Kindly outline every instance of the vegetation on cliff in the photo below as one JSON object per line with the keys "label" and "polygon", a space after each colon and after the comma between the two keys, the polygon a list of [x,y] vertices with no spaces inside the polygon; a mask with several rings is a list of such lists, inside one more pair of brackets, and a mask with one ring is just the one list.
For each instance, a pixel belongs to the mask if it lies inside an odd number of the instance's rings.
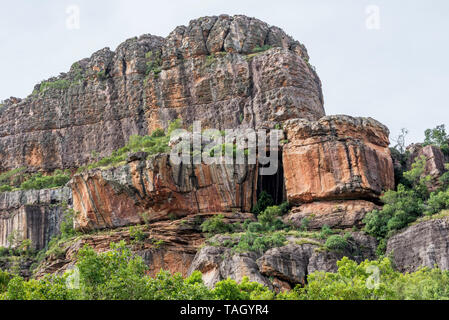
{"label": "vegetation on cliff", "polygon": [[179,274],[172,274],[161,270],[154,279],[146,275],[147,267],[141,257],[133,255],[125,243],[111,244],[111,252],[97,253],[87,246],[79,251],[76,267],[62,275],[48,275],[38,280],[34,279],[27,281],[18,276],[14,276],[5,272],[0,272],[0,299],[9,300],[138,300],[207,300],[211,299],[224,300],[271,300],[275,299],[308,300],[366,300],[415,299],[449,299],[449,271],[424,268],[416,272],[404,274],[395,271],[389,259],[385,258],[377,261],[365,261],[359,264],[346,258],[339,261],[337,273],[316,272],[309,274],[307,285],[297,286],[294,290],[277,293],[258,283],[249,281],[245,278],[239,283],[230,279],[218,282],[213,289],[206,287],[202,280],[201,273],[197,271],[185,279]]}
{"label": "vegetation on cliff", "polygon": [[[140,152],[144,152],[150,155],[160,153],[166,153],[170,151],[170,149],[168,145],[170,140],[170,134],[175,130],[181,128],[181,120],[177,119],[169,123],[169,125],[166,131],[159,129],[154,130],[151,135],[143,136],[135,135],[131,136],[127,144],[123,147],[115,151],[109,156],[99,159],[99,160],[79,168],[77,172],[81,172],[85,170],[91,170],[97,168],[116,166],[124,164],[128,157],[129,153]],[[94,151],[93,157],[97,156]]]}
{"label": "vegetation on cliff", "polygon": [[[430,175],[426,175],[427,158],[422,154],[412,165],[410,170],[402,173],[400,182],[396,190],[390,190],[384,193],[380,198],[384,205],[381,210],[375,210],[367,214],[364,220],[365,226],[365,231],[379,240],[378,254],[382,255],[386,248],[387,241],[393,234],[414,222],[419,218],[425,216],[431,216],[437,214],[446,209],[449,209],[449,172],[446,172],[438,178],[439,187],[435,188],[435,182]],[[444,124],[433,129],[428,129],[425,133],[426,139],[424,145],[433,145],[439,147],[443,151],[447,147],[449,139],[445,131]],[[397,148],[396,152],[408,157],[405,148]],[[446,164],[446,169],[449,169],[448,164]]]}
{"label": "vegetation on cliff", "polygon": [[25,167],[11,170],[0,175],[0,192],[3,192],[19,190],[32,190],[49,189],[64,186],[70,179],[70,173],[68,170],[64,171],[60,170],[56,170],[50,175],[44,175],[41,173],[29,174],[25,173],[26,169]]}

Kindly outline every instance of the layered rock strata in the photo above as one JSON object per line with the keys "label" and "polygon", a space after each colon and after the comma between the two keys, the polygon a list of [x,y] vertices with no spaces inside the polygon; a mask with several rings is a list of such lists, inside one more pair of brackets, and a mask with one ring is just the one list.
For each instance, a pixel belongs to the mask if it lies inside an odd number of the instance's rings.
{"label": "layered rock strata", "polygon": [[73,194],[73,208],[77,213],[76,228],[84,231],[93,229],[114,228],[130,225],[182,217],[198,213],[231,212],[250,212],[256,196],[257,171],[255,165],[229,165],[224,163],[212,165],[171,165],[168,154],[162,154],[151,157],[147,160],[137,160],[120,167],[102,170],[96,170],[76,175],[70,183]]}
{"label": "layered rock strata", "polygon": [[65,209],[70,206],[72,201],[71,192],[70,188],[63,188],[55,189],[5,192],[0,194],[0,247],[5,247],[14,246],[16,243],[9,243],[14,237],[17,242],[27,239],[31,240],[32,248],[39,250],[45,247],[53,236],[59,233],[60,224],[63,218]]}
{"label": "layered rock strata", "polygon": [[365,213],[372,211],[375,207],[372,201],[377,202],[382,192],[395,187],[393,164],[389,148],[388,129],[380,123],[370,118],[357,118],[341,115],[324,117],[317,121],[310,121],[303,119],[293,119],[286,122],[284,126],[288,141],[283,150],[283,166],[287,198],[290,203],[299,206],[286,218],[296,225],[302,224],[302,219],[307,218],[312,228],[319,228],[326,224],[339,228],[348,228],[360,225]]}
{"label": "layered rock strata", "polygon": [[115,51],[105,48],[72,65],[70,71],[36,85],[34,93],[23,100],[11,99],[0,111],[0,172],[24,166],[32,170],[42,170],[49,172],[59,168],[77,168],[92,160],[92,153],[96,152],[102,157],[123,146],[132,134],[145,135],[157,128],[166,128],[170,120],[181,118],[187,128],[195,120],[201,120],[204,128],[229,129],[240,127],[272,127],[276,124],[291,118],[319,119],[324,113],[321,83],[313,68],[309,65],[307,52],[304,46],[287,35],[280,29],[253,18],[223,15],[218,17],[206,17],[191,21],[189,25],[177,27],[167,38],[147,35],[130,39],[119,45]]}
{"label": "layered rock strata", "polygon": [[392,259],[396,268],[402,272],[413,272],[422,267],[428,267],[430,268],[437,267],[443,270],[449,270],[449,217],[439,219],[434,219],[427,221],[419,222],[413,225],[393,236],[388,240],[386,252]]}

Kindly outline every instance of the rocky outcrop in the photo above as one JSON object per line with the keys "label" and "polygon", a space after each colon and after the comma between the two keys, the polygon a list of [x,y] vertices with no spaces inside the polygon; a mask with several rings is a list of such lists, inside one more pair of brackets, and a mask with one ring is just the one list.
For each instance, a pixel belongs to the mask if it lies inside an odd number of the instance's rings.
{"label": "rocky outcrop", "polygon": [[448,157],[444,155],[440,148],[432,145],[423,146],[420,144],[414,144],[408,147],[408,151],[410,152],[406,165],[406,170],[410,170],[414,162],[422,157],[425,157],[426,161],[425,169],[422,176],[430,176],[432,179],[431,190],[436,190],[440,186],[439,179],[444,172],[446,172],[445,163],[449,162]]}
{"label": "rocky outcrop", "polygon": [[0,194],[0,247],[7,247],[14,244],[9,244],[9,238],[12,234],[19,240],[30,239],[33,248],[39,250],[45,247],[53,236],[59,233],[59,227],[64,215],[64,204],[71,205],[71,190],[67,188],[54,189],[6,192]]}
{"label": "rocky outcrop", "polygon": [[392,162],[389,149],[388,129],[378,122],[370,118],[355,118],[347,116],[326,116],[317,121],[299,120],[289,120],[285,125],[288,141],[283,150],[283,159],[287,196],[289,201],[294,204],[324,200],[349,199],[377,199],[382,192],[394,188],[394,175]]}
{"label": "rocky outcrop", "polygon": [[341,115],[337,116],[326,116],[317,121],[310,121],[303,119],[295,119],[287,121],[284,126],[289,142],[283,147],[283,166],[287,198],[290,203],[297,206],[285,219],[297,226],[303,226],[306,222],[311,229],[318,229],[326,224],[332,227],[341,228],[349,228],[360,225],[366,213],[372,211],[376,206],[371,202],[377,202],[382,192],[395,187],[393,164],[389,148],[388,129],[378,122],[370,118],[356,118]]}
{"label": "rocky outcrop", "polygon": [[413,272],[417,270],[421,267],[427,267],[432,268],[436,266],[443,270],[449,270],[449,217],[439,219],[434,219],[427,221],[417,223],[411,226],[390,238],[387,245],[387,253],[392,259],[396,268],[402,272]]}
{"label": "rocky outcrop", "polygon": [[[205,239],[201,231],[201,224],[213,215],[210,214],[198,214],[179,219],[154,222],[134,227],[142,232],[141,238],[137,238],[130,228],[120,228],[92,234],[83,235],[63,244],[59,253],[47,256],[34,273],[38,278],[49,273],[61,273],[75,265],[77,252],[87,244],[97,252],[110,251],[110,243],[117,243],[123,240],[129,245],[134,253],[142,257],[144,261],[149,267],[149,275],[154,276],[161,270],[167,270],[173,273],[180,272],[183,276],[187,275],[189,267],[199,248],[203,244]],[[247,214],[233,213],[224,213],[224,223],[231,223],[242,222],[253,217]]]}
{"label": "rocky outcrop", "polygon": [[306,48],[280,30],[256,19],[243,16],[220,16],[216,17],[206,17],[191,21],[189,25],[178,27],[166,38],[147,35],[130,39],[118,46],[115,52],[105,48],[74,64],[69,72],[36,85],[34,93],[25,99],[10,100],[0,111],[0,172],[24,166],[32,170],[52,171],[58,168],[77,168],[92,160],[92,151],[104,157],[123,145],[132,134],[144,135],[156,128],[166,128],[170,120],[181,118],[187,128],[195,120],[202,120],[204,128],[272,127],[277,123],[292,118],[318,119],[324,115],[323,102],[320,80],[308,61]]}
{"label": "rocky outcrop", "polygon": [[[188,273],[198,270],[203,273],[203,280],[207,286],[213,287],[216,282],[229,278],[240,281],[246,276],[251,281],[256,281],[278,291],[289,290],[297,284],[304,284],[308,274],[317,271],[335,272],[337,268],[336,262],[345,256],[360,262],[366,259],[374,259],[377,244],[375,239],[359,232],[354,232],[347,249],[341,252],[331,251],[323,248],[323,241],[314,239],[301,239],[290,237],[286,245],[278,248],[274,248],[262,253],[253,252],[247,253],[233,253],[231,248],[219,246],[206,246],[199,250],[192,263]],[[228,238],[220,236],[215,238],[213,242],[223,243]]]}
{"label": "rocky outcrop", "polygon": [[151,157],[147,160],[137,160],[120,167],[101,170],[95,170],[76,175],[72,180],[70,185],[73,191],[73,206],[77,214],[76,225],[77,229],[85,230],[122,227],[122,226],[169,219],[175,217],[182,217],[198,213],[230,212],[234,211],[249,212],[256,197],[255,184],[257,180],[256,166],[218,164],[212,165],[171,165],[168,155],[162,154]]}
{"label": "rocky outcrop", "polygon": [[380,208],[380,207],[371,202],[363,200],[332,200],[330,201],[326,201],[307,203],[297,207],[292,208],[289,214],[284,217],[284,221],[299,228],[304,227],[311,230],[317,230],[326,225],[332,228],[341,229],[347,229],[355,227],[362,227],[363,223],[362,222],[367,213]]}

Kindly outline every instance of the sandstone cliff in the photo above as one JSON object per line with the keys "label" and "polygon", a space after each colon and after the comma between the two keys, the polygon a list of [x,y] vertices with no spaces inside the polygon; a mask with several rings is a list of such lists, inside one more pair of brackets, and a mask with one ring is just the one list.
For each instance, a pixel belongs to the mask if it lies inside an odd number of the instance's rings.
{"label": "sandstone cliff", "polygon": [[165,128],[170,120],[181,118],[187,128],[194,120],[202,120],[203,126],[220,129],[242,127],[273,127],[276,123],[292,118],[304,118],[315,120],[324,115],[323,102],[320,79],[308,62],[308,56],[305,47],[280,30],[256,19],[242,16],[204,17],[191,21],[189,25],[177,27],[167,38],[146,35],[127,40],[114,51],[105,48],[74,64],[69,72],[36,85],[34,93],[23,100],[13,101],[0,110],[0,172],[24,166],[34,170],[52,171],[58,168],[77,168],[92,160],[92,151],[105,156],[122,146],[132,134],[144,135],[156,128]]}
{"label": "sandstone cliff", "polygon": [[[0,246],[9,246],[8,237],[16,231],[31,241],[34,249],[46,249],[51,237],[58,235],[66,204],[76,212],[74,227],[81,233],[57,245],[40,263],[35,276],[64,271],[75,264],[77,251],[87,243],[97,251],[109,251],[110,243],[123,240],[149,265],[152,276],[162,268],[187,275],[196,270],[202,271],[208,286],[228,277],[240,280],[245,276],[277,290],[289,289],[307,281],[307,275],[315,270],[336,271],[336,260],[346,256],[357,261],[376,258],[377,240],[359,231],[365,214],[381,207],[379,199],[382,193],[395,187],[393,161],[390,153],[388,128],[373,119],[344,116],[325,116],[320,82],[304,46],[279,29],[253,18],[223,15],[192,20],[188,26],[177,27],[167,38],[147,35],[127,40],[114,51],[105,48],[74,64],[69,72],[38,84],[32,94],[24,99],[10,99],[0,111],[0,173],[25,166],[29,172],[50,173],[56,169],[72,169],[71,181],[64,188],[35,191],[16,191],[0,193]],[[225,129],[244,128],[283,129],[286,137],[280,148],[280,168],[274,176],[260,176],[261,165],[195,164],[172,165],[168,154],[129,154],[127,162],[75,173],[77,169],[124,146],[132,134],[147,135],[159,128],[167,129],[169,122],[179,118],[186,129],[196,120],[201,120],[203,128]],[[271,195],[277,206],[286,199],[293,208],[282,218],[292,233],[285,231],[286,241],[272,248],[235,253],[231,248],[240,238],[223,235],[208,238],[200,226],[205,220],[223,214],[224,224],[241,225],[246,221],[257,221],[251,212],[262,190]],[[403,271],[413,270],[419,266],[435,264],[448,269],[444,219],[419,223],[393,236],[388,243],[388,251]],[[412,158],[427,155],[426,172],[438,178],[444,170],[444,158],[435,147],[416,148]],[[350,235],[349,245],[342,250],[331,250],[324,245],[326,240],[312,235],[325,226],[337,229],[337,235]],[[309,233],[307,238],[298,232],[305,228]]]}

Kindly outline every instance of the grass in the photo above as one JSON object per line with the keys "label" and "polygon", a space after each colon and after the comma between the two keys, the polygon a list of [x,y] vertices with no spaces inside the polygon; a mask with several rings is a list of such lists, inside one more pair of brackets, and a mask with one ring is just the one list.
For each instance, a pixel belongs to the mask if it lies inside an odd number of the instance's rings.
{"label": "grass", "polygon": [[103,158],[95,162],[89,164],[78,169],[78,173],[88,170],[99,168],[105,169],[115,167],[126,164],[126,161],[129,153],[139,152],[141,151],[145,152],[149,155],[152,155],[160,153],[166,153],[170,151],[168,144],[170,139],[170,133],[175,130],[181,128],[181,122],[178,118],[170,123],[166,133],[160,129],[153,131],[151,135],[143,136],[135,135],[131,136],[127,144],[123,147],[115,151],[109,156]]}
{"label": "grass", "polygon": [[44,175],[41,173],[37,173],[30,175],[25,173],[26,167],[16,168],[18,169],[11,170],[0,175],[0,192],[6,192],[18,190],[35,190],[48,189],[60,187],[64,186],[70,179],[70,171],[65,171],[57,170],[51,175]]}

